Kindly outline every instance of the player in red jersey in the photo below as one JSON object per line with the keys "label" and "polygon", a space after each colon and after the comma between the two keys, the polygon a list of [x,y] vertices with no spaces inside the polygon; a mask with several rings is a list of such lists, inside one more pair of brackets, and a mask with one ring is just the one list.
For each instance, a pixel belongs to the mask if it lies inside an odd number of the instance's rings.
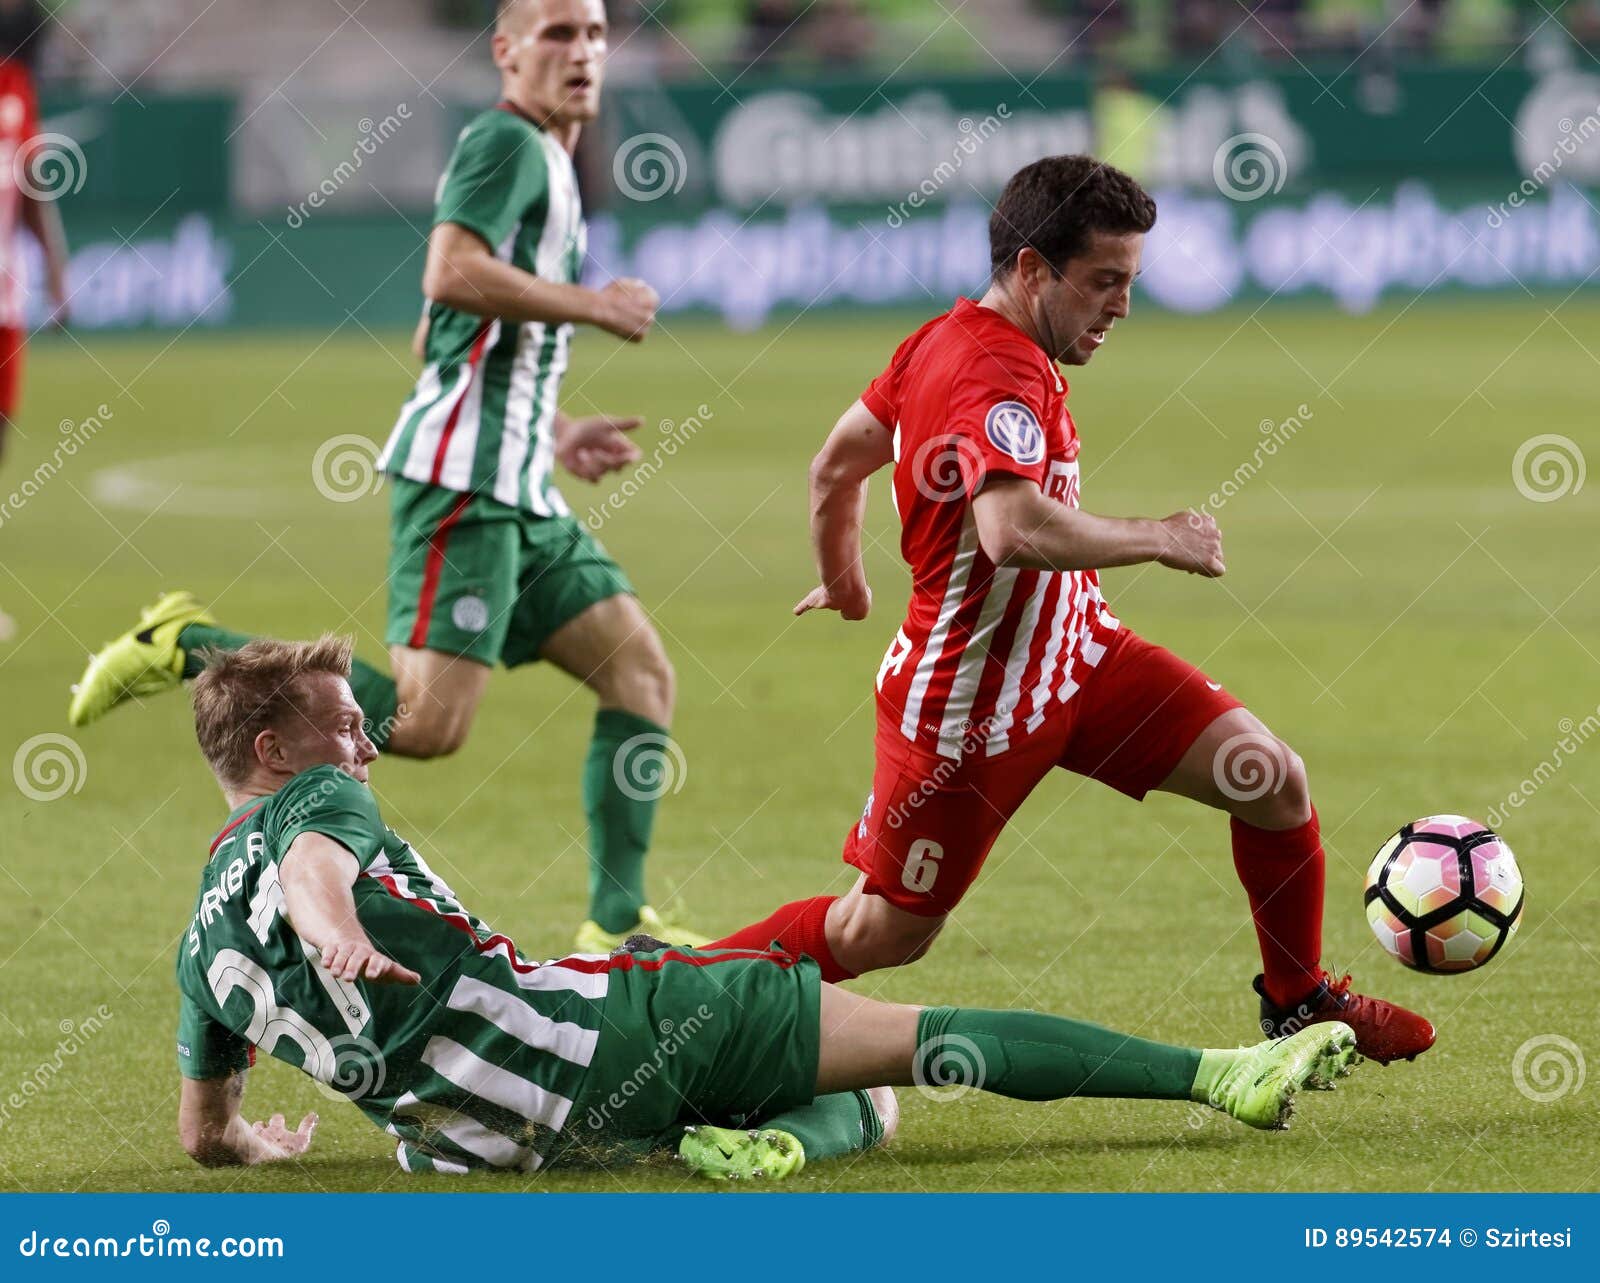
{"label": "player in red jersey", "polygon": [[1153,789],[1178,794],[1230,813],[1235,867],[1250,901],[1264,967],[1256,982],[1264,1031],[1274,1036],[1329,1019],[1352,1025],[1362,1053],[1382,1061],[1413,1057],[1433,1044],[1434,1028],[1422,1017],[1332,980],[1319,961],[1325,859],[1302,761],[1258,719],[1198,669],[1122,625],[1102,598],[1097,569],[1152,562],[1207,577],[1225,572],[1220,533],[1212,517],[1187,510],[1161,520],[1093,516],[1080,508],[1079,443],[1058,364],[1085,365],[1128,309],[1145,233],[1155,224],[1155,203],[1128,175],[1081,155],[1036,161],[1010,179],[990,222],[993,283],[980,301],[964,300],[914,333],[836,426],[811,469],[812,533],[822,582],[795,607],[864,619],[871,605],[859,543],[867,478],[892,462],[894,499],[914,585],[909,610],[877,673],[876,770],[865,810],[845,841],[844,859],[862,873],[847,895],[801,901],[717,943],[730,946],[775,941],[816,958],[831,982],[922,956],[976,876],[1000,831],[1033,788],[1056,766],[1093,778],[1139,800]]}
{"label": "player in red jersey", "polygon": [[28,58],[44,20],[36,3],[0,0],[0,453],[17,408],[26,336],[22,295],[18,228],[25,225],[43,249],[46,280],[56,322],[64,319],[66,300],[66,246],[59,215],[48,195],[34,180],[40,176],[37,153],[37,106]]}
{"label": "player in red jersey", "polygon": [[[58,211],[33,185],[29,145],[37,133],[36,102],[29,61],[49,20],[36,0],[0,0],[0,459],[17,409],[26,337],[23,314],[16,229],[22,223],[36,236],[44,252],[47,282],[57,322],[64,319],[66,296],[66,245]],[[12,632],[11,620],[0,611],[0,641]]]}

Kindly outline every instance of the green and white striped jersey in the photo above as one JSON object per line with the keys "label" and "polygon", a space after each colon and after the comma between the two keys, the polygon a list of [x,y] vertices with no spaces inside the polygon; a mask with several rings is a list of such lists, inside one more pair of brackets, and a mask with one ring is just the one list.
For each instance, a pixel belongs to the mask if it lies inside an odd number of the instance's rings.
{"label": "green and white striped jersey", "polygon": [[[252,1061],[254,1046],[307,1072],[399,1139],[398,1160],[406,1170],[462,1171],[474,1167],[538,1169],[562,1132],[595,1052],[609,977],[605,958],[577,957],[536,965],[465,909],[410,845],[385,826],[369,788],[332,766],[319,766],[295,776],[279,792],[238,807],[212,844],[191,923],[179,944],[177,967],[180,1003],[177,1062],[183,1076],[207,1080],[239,1071]],[[377,947],[424,977],[418,987],[337,980],[285,919],[278,865],[295,838],[307,830],[324,834],[350,849],[362,867],[353,889],[358,919]]]}
{"label": "green and white striped jersey", "polygon": [[[545,516],[566,515],[570,510],[553,483],[555,415],[561,377],[567,366],[573,326],[487,320],[433,302],[428,305],[429,326],[424,368],[391,433],[379,464],[385,471],[452,490],[488,494],[500,502]],[[456,223],[480,236],[498,258],[548,281],[577,283],[587,242],[575,174],[568,152],[507,103],[478,115],[462,132],[439,187],[433,224]]]}

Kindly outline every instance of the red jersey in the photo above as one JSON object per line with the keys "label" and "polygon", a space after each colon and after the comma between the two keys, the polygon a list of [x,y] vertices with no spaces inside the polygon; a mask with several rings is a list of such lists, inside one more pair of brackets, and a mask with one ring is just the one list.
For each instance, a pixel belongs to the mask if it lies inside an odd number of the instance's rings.
{"label": "red jersey", "polygon": [[1051,498],[1069,507],[1079,507],[1079,443],[1059,371],[1034,342],[994,311],[962,298],[951,311],[927,323],[901,344],[888,366],[862,394],[865,407],[894,433],[893,496],[902,525],[901,553],[913,572],[913,590],[906,619],[884,658],[877,680],[881,718],[898,721],[902,735],[912,744],[958,761],[966,752],[996,756],[1026,739],[1057,714],[1079,689],[1084,667],[1097,666],[1118,623],[1103,601],[1096,570],[1058,572],[996,567],[980,546],[970,501],[991,474],[1014,475],[1035,483]]}
{"label": "red jersey", "polygon": [[23,323],[20,256],[17,229],[20,222],[22,193],[18,183],[27,181],[26,173],[19,173],[18,157],[24,146],[36,134],[36,103],[31,75],[23,64],[13,59],[0,59],[0,327],[20,327]]}

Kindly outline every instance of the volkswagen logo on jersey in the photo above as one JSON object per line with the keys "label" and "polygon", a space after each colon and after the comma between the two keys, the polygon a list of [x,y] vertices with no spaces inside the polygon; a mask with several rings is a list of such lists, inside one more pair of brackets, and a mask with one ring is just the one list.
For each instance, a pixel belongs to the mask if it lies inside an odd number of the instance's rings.
{"label": "volkswagen logo on jersey", "polygon": [[1043,430],[1033,411],[1025,404],[1015,401],[1005,401],[996,404],[988,411],[985,421],[985,431],[989,440],[995,447],[1021,464],[1031,466],[1040,463],[1045,457],[1045,438]]}

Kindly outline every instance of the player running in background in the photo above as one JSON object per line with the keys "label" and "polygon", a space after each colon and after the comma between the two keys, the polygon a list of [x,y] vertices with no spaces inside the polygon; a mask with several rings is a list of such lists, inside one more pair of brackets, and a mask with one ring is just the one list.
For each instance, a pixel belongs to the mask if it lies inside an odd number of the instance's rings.
{"label": "player running in background", "polygon": [[[424,276],[426,364],[379,461],[392,480],[388,637],[393,677],[358,661],[353,680],[375,743],[398,755],[427,758],[453,752],[464,743],[494,666],[549,661],[588,686],[600,701],[582,777],[590,850],[590,918],[578,929],[577,947],[604,951],[639,929],[678,943],[704,943],[704,937],[664,920],[645,900],[644,865],[654,821],[656,794],[636,787],[667,743],[675,696],[674,671],[625,574],[569,510],[553,481],[554,461],[590,482],[640,457],[626,435],[638,419],[568,418],[557,407],[575,324],[592,324],[628,341],[640,341],[653,324],[657,296],[644,282],[619,279],[596,291],[579,285],[586,235],[571,157],[582,127],[598,110],[608,31],[601,0],[501,0],[492,44],[504,98],[462,132],[440,187]],[[80,726],[132,695],[170,687],[199,671],[198,648],[241,646],[248,636],[220,628],[191,595],[174,592],[146,611],[135,628],[94,657],[75,690],[69,719]]]}
{"label": "player running in background", "polygon": [[870,1001],[823,983],[814,961],[765,948],[700,951],[660,947],[534,963],[462,906],[407,842],[385,826],[365,781],[376,754],[348,682],[351,642],[329,636],[314,644],[258,640],[234,652],[214,652],[194,685],[196,735],[232,812],[211,844],[191,923],[178,945],[180,1136],[187,1153],[208,1166],[290,1159],[306,1149],[317,1120],[310,1114],[291,1132],[280,1115],[251,1125],[240,1112],[247,1070],[256,1047],[312,1074],[398,1140],[397,1158],[406,1171],[541,1167],[627,1159],[674,1146],[693,1169],[711,1177],[786,1176],[812,1160],[872,1147],[895,1127],[894,1083],[968,1086],[1023,1100],[1108,1096],[1202,1101],[1258,1128],[1284,1127],[1297,1089],[1331,1087],[1356,1059],[1350,1029],[1330,1024],[1248,1048],[1204,1051],[1163,1045],[1083,1023],[1031,1012],[916,1007]]}
{"label": "player running in background", "polygon": [[812,534],[821,581],[796,607],[864,619],[872,602],[860,555],[867,478],[892,462],[894,499],[914,584],[909,608],[877,675],[876,767],[865,810],[846,838],[844,858],[862,874],[848,894],[800,901],[716,943],[742,947],[774,941],[818,959],[829,981],[906,963],[923,955],[978,873],[1000,831],[1037,784],[1057,766],[1098,780],[1138,800],[1156,788],[1229,812],[1235,868],[1249,898],[1264,968],[1255,981],[1264,1032],[1277,1035],[1319,1020],[1352,1025],[1362,1053],[1384,1062],[1426,1051],[1435,1031],[1422,1017],[1333,981],[1320,965],[1325,857],[1302,760],[1217,682],[1120,623],[1102,599],[1097,569],[1153,562],[1208,577],[1225,571],[1220,534],[1212,517],[1185,510],[1163,520],[1104,518],[1080,509],[1079,440],[1057,364],[1085,365],[1128,311],[1145,233],[1155,224],[1156,205],[1132,178],[1086,156],[1060,156],[1029,164],[1010,179],[990,219],[992,285],[979,302],[964,300],[911,335],[838,423],[811,468]]}
{"label": "player running in background", "polygon": [[[64,324],[66,318],[68,253],[59,211],[32,181],[45,152],[37,144],[37,106],[31,64],[50,19],[36,0],[0,0],[0,461],[19,406],[26,337],[18,227],[27,227],[42,249],[46,288],[52,305],[51,324]],[[0,641],[12,635],[12,621],[0,611]]]}

